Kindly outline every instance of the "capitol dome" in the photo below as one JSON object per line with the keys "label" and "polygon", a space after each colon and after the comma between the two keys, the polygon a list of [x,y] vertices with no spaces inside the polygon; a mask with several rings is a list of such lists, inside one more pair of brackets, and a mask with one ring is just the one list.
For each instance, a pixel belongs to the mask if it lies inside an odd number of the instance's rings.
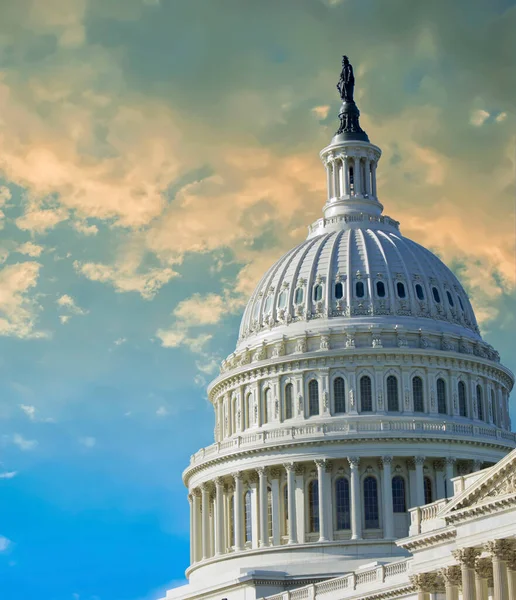
{"label": "capitol dome", "polygon": [[349,62],[342,62],[340,128],[320,155],[326,171],[327,191],[322,218],[310,226],[307,239],[280,258],[265,274],[246,306],[235,351],[222,362],[220,373],[207,389],[215,414],[214,443],[194,453],[183,475],[191,507],[191,560],[187,590],[169,594],[166,598],[211,598],[208,588],[227,595],[239,582],[252,581],[254,598],[288,590],[292,586],[334,577],[373,560],[387,562],[405,554],[394,541],[408,534],[411,508],[451,496],[453,478],[496,463],[516,445],[509,418],[509,394],[515,381],[512,373],[500,363],[498,352],[482,339],[468,296],[456,277],[432,252],[401,235],[398,221],[384,215],[377,193],[376,172],[382,152],[360,127]]}

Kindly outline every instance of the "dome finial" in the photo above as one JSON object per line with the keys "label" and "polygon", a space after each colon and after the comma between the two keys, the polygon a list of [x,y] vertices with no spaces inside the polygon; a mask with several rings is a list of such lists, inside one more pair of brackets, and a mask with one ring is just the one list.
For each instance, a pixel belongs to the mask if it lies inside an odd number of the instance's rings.
{"label": "dome finial", "polygon": [[340,126],[335,135],[340,137],[343,140],[352,140],[369,141],[367,134],[361,128],[359,122],[360,112],[354,101],[353,97],[355,80],[352,66],[348,58],[345,54],[342,59],[342,68],[339,81],[336,86],[342,100],[342,105],[339,114],[340,122]]}

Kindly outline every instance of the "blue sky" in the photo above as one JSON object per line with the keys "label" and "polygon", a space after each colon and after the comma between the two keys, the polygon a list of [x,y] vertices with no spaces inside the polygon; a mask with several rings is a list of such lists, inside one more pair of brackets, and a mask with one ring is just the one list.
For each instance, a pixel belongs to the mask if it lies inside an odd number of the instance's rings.
{"label": "blue sky", "polygon": [[192,453],[213,440],[213,417],[204,392],[220,361],[233,350],[242,309],[259,276],[279,256],[306,236],[306,226],[321,214],[326,179],[317,154],[337,128],[338,95],[335,88],[343,52],[354,64],[363,126],[384,152],[378,173],[379,194],[387,214],[401,221],[402,233],[432,249],[453,268],[470,293],[485,338],[500,351],[504,364],[515,371],[515,106],[516,6],[511,0],[411,2],[407,0],[261,0],[0,0],[0,578],[4,600],[150,600],[183,578],[188,559],[188,505],[180,474]]}

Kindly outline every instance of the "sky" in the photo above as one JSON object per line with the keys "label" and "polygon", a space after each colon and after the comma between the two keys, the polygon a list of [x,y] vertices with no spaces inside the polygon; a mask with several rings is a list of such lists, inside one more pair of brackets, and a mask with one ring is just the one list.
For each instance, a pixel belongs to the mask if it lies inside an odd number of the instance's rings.
{"label": "sky", "polygon": [[183,580],[189,557],[188,504],[180,476],[192,453],[213,441],[213,417],[205,386],[217,374],[219,362],[234,350],[241,313],[260,275],[287,250],[307,237],[307,226],[320,216],[325,197],[325,175],[318,154],[337,130],[339,99],[335,86],[344,52],[354,65],[362,127],[384,152],[378,168],[378,194],[387,214],[400,221],[402,234],[432,249],[454,270],[470,295],[485,339],[500,351],[503,364],[516,371],[515,201],[516,121],[516,5],[510,0],[390,0],[0,0],[0,583],[2,600],[152,600]]}

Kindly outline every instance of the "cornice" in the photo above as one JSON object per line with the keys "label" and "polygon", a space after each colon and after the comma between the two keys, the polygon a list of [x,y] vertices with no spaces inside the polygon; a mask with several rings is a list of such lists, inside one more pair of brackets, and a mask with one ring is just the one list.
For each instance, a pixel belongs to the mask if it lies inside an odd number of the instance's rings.
{"label": "cornice", "polygon": [[516,493],[505,496],[491,497],[485,502],[480,503],[452,512],[445,516],[446,522],[455,524],[463,522],[479,517],[502,512],[511,507],[516,507]]}
{"label": "cornice", "polygon": [[454,540],[457,534],[455,526],[448,526],[448,527],[402,539],[395,542],[397,546],[404,548],[410,551],[421,550],[421,549],[439,545]]}
{"label": "cornice", "polygon": [[[386,443],[394,443],[419,446],[421,444],[448,444],[488,448],[502,451],[506,451],[510,448],[514,448],[514,444],[504,444],[502,440],[498,440],[499,444],[488,438],[482,440],[443,436],[436,439],[435,433],[429,433],[425,436],[414,434],[410,437],[397,435],[389,436],[374,431],[368,436],[362,432],[353,437],[330,439],[320,438],[309,440],[292,440],[273,444],[269,444],[243,450],[239,450],[212,457],[186,468],[183,473],[183,482],[187,488],[191,477],[209,469],[213,467],[260,455],[264,457],[268,455],[273,455],[279,451],[318,446],[333,446],[343,444],[353,447],[367,443],[368,448],[374,445],[376,447]],[[288,457],[284,455],[278,462],[284,462]],[[378,448],[379,456],[384,452],[383,448]]]}

